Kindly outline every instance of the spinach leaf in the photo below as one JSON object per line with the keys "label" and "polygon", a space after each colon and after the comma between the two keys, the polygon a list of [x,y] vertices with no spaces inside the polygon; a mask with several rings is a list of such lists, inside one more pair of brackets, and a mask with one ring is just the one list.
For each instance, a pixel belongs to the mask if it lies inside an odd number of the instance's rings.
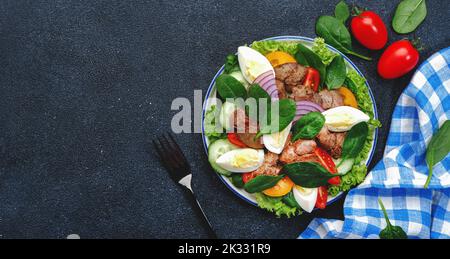
{"label": "spinach leaf", "polygon": [[260,123],[261,130],[257,133],[256,138],[258,138],[264,134],[269,134],[282,131],[292,122],[295,116],[296,110],[296,103],[291,99],[282,99],[274,102],[270,105],[268,111]]}
{"label": "spinach leaf", "polygon": [[293,127],[293,136],[292,140],[293,142],[298,140],[299,139],[311,139],[315,138],[322,128],[325,123],[325,117],[319,112],[310,112],[302,117],[297,121]]}
{"label": "spinach leaf", "polygon": [[288,195],[283,196],[282,201],[283,202],[290,207],[293,208],[301,209],[300,205],[299,205],[295,199],[293,192],[292,191],[287,194]]}
{"label": "spinach leaf", "polygon": [[404,34],[409,33],[415,30],[423,21],[427,15],[427,11],[426,4],[425,0],[404,0],[399,3],[392,21],[393,28],[396,32],[400,34]]}
{"label": "spinach leaf", "polygon": [[391,224],[389,219],[385,208],[380,198],[378,198],[378,201],[381,207],[387,224],[386,228],[382,230],[379,234],[380,239],[407,239],[407,235],[402,228],[398,226],[394,226]]}
{"label": "spinach leaf", "polygon": [[360,122],[354,126],[350,129],[345,138],[342,149],[342,154],[341,158],[342,160],[337,167],[346,159],[355,158],[358,156],[364,147],[368,134],[369,129],[368,128],[368,124],[365,122]]}
{"label": "spinach leaf", "polygon": [[330,90],[338,88],[342,86],[347,76],[345,62],[342,56],[338,55],[333,60],[327,68],[325,83]]}
{"label": "spinach leaf", "polygon": [[252,193],[261,192],[274,186],[285,176],[283,175],[274,176],[266,175],[259,175],[251,180],[245,184],[244,188],[247,192]]}
{"label": "spinach leaf", "polygon": [[450,120],[447,120],[432,138],[428,146],[426,154],[426,160],[429,170],[429,174],[425,186],[427,188],[431,180],[434,165],[439,162],[443,159],[449,154],[450,150]]}
{"label": "spinach leaf", "polygon": [[308,188],[313,188],[323,186],[327,184],[328,180],[336,176],[332,174],[319,164],[314,162],[297,162],[299,163],[286,164],[282,169],[283,174],[285,174],[296,184],[303,187]]}
{"label": "spinach leaf", "polygon": [[296,52],[295,57],[298,63],[303,65],[312,67],[319,71],[320,77],[321,78],[320,83],[321,87],[323,85],[326,74],[326,67],[319,56],[307,47],[302,44],[299,44],[297,54]]}
{"label": "spinach leaf", "polygon": [[238,58],[237,56],[233,54],[228,54],[230,55],[227,55],[224,69],[224,73],[226,74],[230,74],[236,71],[240,71],[239,63],[238,62]]}
{"label": "spinach leaf", "polygon": [[[265,105],[266,103],[266,108],[270,107],[271,102],[271,98],[267,92],[258,84],[251,84],[248,90],[248,98],[254,98],[256,102],[256,109],[257,115],[260,111],[259,108],[263,109],[265,107],[260,107],[260,102],[260,101],[264,100]],[[249,116],[252,118],[254,117]],[[259,115],[258,117],[255,118],[259,118]]]}
{"label": "spinach leaf", "polygon": [[345,23],[350,16],[350,13],[348,5],[344,2],[346,1],[341,1],[336,5],[335,10],[335,17],[340,21],[343,23]]}
{"label": "spinach leaf", "polygon": [[241,98],[245,99],[247,96],[247,92],[244,86],[236,79],[232,76],[225,74],[221,74],[216,80],[216,84],[217,90],[220,96],[225,99],[228,98]]}
{"label": "spinach leaf", "polygon": [[326,43],[327,43],[338,49],[340,51],[344,53],[353,55],[366,60],[371,60],[371,58],[364,56],[353,51],[351,37],[349,32],[343,23],[337,19],[331,16],[320,16],[316,24],[316,32],[318,36],[324,38]]}
{"label": "spinach leaf", "polygon": [[242,174],[236,173],[231,175],[231,181],[235,187],[239,188],[243,188],[244,187],[244,183],[242,179]]}

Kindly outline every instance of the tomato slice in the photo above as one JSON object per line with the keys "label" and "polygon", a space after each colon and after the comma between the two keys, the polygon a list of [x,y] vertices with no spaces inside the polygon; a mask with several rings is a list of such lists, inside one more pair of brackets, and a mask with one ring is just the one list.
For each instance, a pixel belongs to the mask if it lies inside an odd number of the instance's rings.
{"label": "tomato slice", "polygon": [[319,87],[320,83],[320,73],[315,69],[311,67],[309,67],[306,69],[306,73],[305,78],[303,82],[303,85],[311,87],[315,92],[318,92]]}
{"label": "tomato slice", "polygon": [[227,136],[229,141],[233,144],[237,146],[242,148],[246,148],[247,146],[246,144],[241,141],[236,133],[228,133]]}
{"label": "tomato slice", "polygon": [[274,186],[270,188],[263,191],[264,194],[271,197],[281,197],[287,194],[291,191],[294,186],[294,184],[290,178],[286,176],[282,179]]}
{"label": "tomato slice", "polygon": [[[332,159],[332,158],[326,151],[321,148],[317,147],[314,152],[317,156],[319,159],[322,166],[330,172],[330,173],[335,174],[337,173],[337,169],[335,164]],[[337,176],[332,178],[328,181],[329,184],[334,185],[339,185],[340,183],[340,178],[341,177]]]}
{"label": "tomato slice", "polygon": [[244,184],[248,182],[249,181],[254,178],[253,172],[248,172],[250,173],[246,173],[242,174],[242,180],[244,183]]}
{"label": "tomato slice", "polygon": [[320,209],[324,209],[326,208],[328,195],[328,190],[326,186],[321,186],[320,188],[319,186],[317,198],[316,202],[315,207]]}

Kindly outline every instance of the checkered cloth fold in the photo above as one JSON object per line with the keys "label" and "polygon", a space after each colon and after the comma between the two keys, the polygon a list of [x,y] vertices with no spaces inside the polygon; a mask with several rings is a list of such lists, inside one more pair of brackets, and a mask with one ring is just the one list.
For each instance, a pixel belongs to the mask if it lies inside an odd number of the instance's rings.
{"label": "checkered cloth fold", "polygon": [[450,155],[434,166],[433,175],[428,189],[423,188],[428,174],[428,170],[425,160],[426,148],[433,135],[446,120],[450,119],[450,46],[435,54],[422,64],[401,96],[394,111],[390,130],[383,158],[367,176],[363,183],[348,193],[344,205],[345,220],[319,219],[314,219],[299,238],[377,238],[380,231],[387,226],[377,200],[381,198],[386,208],[390,220],[393,225],[401,226],[410,238],[450,238]]}

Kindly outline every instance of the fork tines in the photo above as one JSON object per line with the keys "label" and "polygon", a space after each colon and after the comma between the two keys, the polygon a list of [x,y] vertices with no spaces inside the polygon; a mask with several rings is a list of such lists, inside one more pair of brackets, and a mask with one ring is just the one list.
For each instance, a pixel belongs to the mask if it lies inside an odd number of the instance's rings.
{"label": "fork tines", "polygon": [[152,141],[155,148],[163,164],[169,172],[170,176],[177,182],[184,177],[190,173],[190,167],[185,156],[182,151],[178,144],[170,133],[167,133]]}

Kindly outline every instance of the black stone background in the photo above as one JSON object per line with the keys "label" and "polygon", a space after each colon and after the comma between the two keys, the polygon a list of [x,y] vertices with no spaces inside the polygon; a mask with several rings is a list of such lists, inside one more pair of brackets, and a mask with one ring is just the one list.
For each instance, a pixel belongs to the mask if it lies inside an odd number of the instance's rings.
{"label": "black stone background", "polygon": [[[84,238],[199,238],[207,236],[179,188],[170,181],[165,171],[148,149],[148,143],[154,136],[170,130],[171,117],[177,112],[170,109],[172,100],[177,97],[193,98],[193,89],[206,90],[210,81],[223,62],[226,54],[234,52],[238,46],[263,38],[280,35],[297,35],[315,37],[314,24],[319,15],[332,14],[337,0],[323,1],[262,0],[254,1],[188,1],[184,0],[170,1],[32,1],[4,0],[0,3],[0,235],[4,238],[64,238],[73,232]],[[296,238],[314,216],[341,218],[343,198],[323,212],[291,219],[276,218],[271,214],[245,203],[225,187],[208,165],[199,134],[185,134],[177,137],[193,167],[193,186],[219,235],[224,238]],[[376,98],[380,119],[384,126],[380,131],[374,162],[380,159],[390,124],[390,117],[397,99],[410,80],[412,72],[398,80],[381,80],[376,73],[376,61],[382,52],[370,52],[355,43],[355,49],[375,57],[372,63],[351,57],[368,79]],[[427,48],[422,53],[421,61],[450,44],[448,0],[428,0],[428,17],[416,32]],[[354,1],[375,11],[390,25],[397,1]],[[396,34],[389,28],[389,42],[405,37]]]}

